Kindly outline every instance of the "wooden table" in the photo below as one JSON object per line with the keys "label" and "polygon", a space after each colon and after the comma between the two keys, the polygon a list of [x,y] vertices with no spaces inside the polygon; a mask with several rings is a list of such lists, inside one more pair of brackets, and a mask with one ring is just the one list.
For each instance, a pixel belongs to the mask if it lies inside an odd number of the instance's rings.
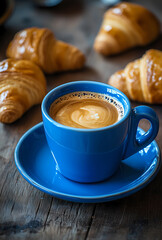
{"label": "wooden table", "polygon": [[[29,129],[36,124],[42,121],[41,115],[40,104],[29,110],[21,119],[10,125],[0,124],[0,239],[53,239],[57,240],[84,239],[94,239],[133,240],[137,239],[148,240],[158,240],[162,239],[162,168],[156,177],[148,186],[136,193],[128,197],[115,201],[99,204],[72,203],[52,197],[34,188],[22,178],[17,169],[14,162],[14,149],[20,137]],[[75,80],[92,80],[104,82],[106,83],[109,76],[117,70],[122,68],[129,62],[142,56],[147,49],[154,48],[162,50],[162,37],[153,43],[146,47],[134,49],[113,57],[108,58],[104,58],[96,53],[92,47],[94,39],[101,23],[103,14],[106,9],[100,1],[86,1],[76,0],[78,1],[65,0],[58,6],[51,8],[40,8],[33,6],[32,2],[19,0],[15,2],[15,7],[12,16],[0,30],[0,60],[4,59],[6,47],[15,33],[21,29],[34,26],[51,28],[57,38],[75,45],[85,53],[87,59],[85,69],[78,71],[55,74],[47,76],[48,91],[57,86],[63,83]],[[147,1],[142,0],[140,1],[133,1],[142,4],[153,11],[158,16],[162,24],[162,17],[161,12],[162,4],[161,0]],[[162,148],[162,108],[159,104],[151,106],[157,113],[161,122],[159,133],[156,140],[161,150]],[[146,122],[142,122],[141,125],[145,130],[148,127]],[[133,107],[139,104],[131,102]]]}

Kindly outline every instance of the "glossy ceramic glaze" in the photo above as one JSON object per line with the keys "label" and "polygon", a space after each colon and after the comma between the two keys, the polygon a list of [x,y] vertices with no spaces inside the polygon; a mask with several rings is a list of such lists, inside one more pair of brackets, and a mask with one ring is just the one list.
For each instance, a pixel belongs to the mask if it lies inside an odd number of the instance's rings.
{"label": "glossy ceramic glaze", "polygon": [[[130,103],[127,97],[121,92],[115,88],[106,84],[100,82],[86,81],[78,81],[76,82],[72,82],[61,85],[50,91],[45,97],[42,103],[42,114],[46,138],[54,159],[57,165],[57,169],[66,177],[72,180],[80,182],[97,182],[102,181],[111,176],[118,170],[121,160],[126,157],[130,156],[149,144],[156,137],[158,130],[158,119],[155,112],[150,108],[146,106],[141,106],[131,109]],[[115,102],[119,102],[124,110],[123,117],[112,125],[100,128],[90,129],[85,129],[69,127],[61,124],[55,121],[50,117],[49,112],[50,107],[53,102],[60,97],[70,93],[78,92],[85,91],[102,94],[106,94],[108,98]],[[137,127],[139,122],[143,118],[149,119],[151,126],[145,135],[137,139],[136,136]]]}
{"label": "glossy ceramic glaze", "polygon": [[[56,170],[56,166],[47,143],[42,122],[25,133],[19,141],[15,150],[15,162],[18,169],[22,176],[31,184],[40,190],[53,196],[70,201],[83,202],[101,202],[115,200],[129,195],[139,190],[147,185],[155,177],[159,170],[161,161],[159,148],[155,141],[134,155],[121,162],[119,170],[110,178],[100,183],[92,183],[88,184],[71,181],[64,177]],[[142,135],[144,131],[138,128],[138,137]]]}

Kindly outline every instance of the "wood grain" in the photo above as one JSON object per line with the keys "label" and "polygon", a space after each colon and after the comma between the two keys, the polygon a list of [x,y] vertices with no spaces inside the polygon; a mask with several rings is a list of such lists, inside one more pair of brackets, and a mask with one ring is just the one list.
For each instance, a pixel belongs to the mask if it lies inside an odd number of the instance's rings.
{"label": "wood grain", "polygon": [[[13,155],[15,147],[19,139],[29,128],[42,121],[41,115],[40,104],[29,110],[21,119],[14,123],[9,125],[0,124],[0,232],[0,239],[6,239],[10,240],[25,239],[31,240],[40,239],[47,239],[68,240],[75,239],[79,240],[86,239],[109,240],[107,239],[120,240],[145,240],[162,239],[162,175],[161,169],[156,178],[147,187],[131,196],[117,201],[99,204],[82,204],[69,202],[54,198],[36,189],[27,183],[20,175],[16,168]],[[8,44],[16,32],[24,28],[34,26],[50,28],[58,39],[68,42],[75,45],[85,53],[87,60],[85,68],[83,70],[72,72],[59,73],[47,76],[48,91],[57,86],[63,83],[78,80],[90,80],[106,82],[110,75],[124,66],[130,61],[142,56],[147,49],[154,48],[162,50],[162,36],[153,43],[146,47],[133,49],[119,55],[109,58],[105,58],[94,52],[92,47],[94,39],[99,29],[102,19],[106,7],[99,1],[64,0],[60,5],[52,8],[39,8],[33,5],[32,1],[20,1],[15,1],[15,8],[11,17],[4,26],[0,28],[0,60],[5,58],[5,52]],[[147,1],[133,1],[140,3],[153,11],[159,18],[162,23],[161,6],[162,8],[161,0]],[[162,109],[160,105],[152,105],[153,109],[157,112],[160,120],[160,129],[156,140],[162,150]],[[144,129],[148,129],[148,123],[143,120],[140,125]],[[132,107],[139,105],[132,102]]]}

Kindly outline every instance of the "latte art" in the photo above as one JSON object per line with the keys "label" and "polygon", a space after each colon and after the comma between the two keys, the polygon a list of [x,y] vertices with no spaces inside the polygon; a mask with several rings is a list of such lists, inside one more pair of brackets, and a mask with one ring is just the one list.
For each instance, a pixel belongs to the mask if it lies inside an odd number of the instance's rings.
{"label": "latte art", "polygon": [[79,93],[75,93],[71,98],[70,96],[71,94],[66,95],[54,101],[50,108],[50,116],[56,121],[64,125],[76,128],[81,128],[90,129],[99,128],[114,124],[115,122],[119,120],[120,116],[117,107],[110,103],[106,100],[100,99],[100,97],[95,97],[94,96],[99,94],[92,94],[92,93],[84,95],[83,95]]}

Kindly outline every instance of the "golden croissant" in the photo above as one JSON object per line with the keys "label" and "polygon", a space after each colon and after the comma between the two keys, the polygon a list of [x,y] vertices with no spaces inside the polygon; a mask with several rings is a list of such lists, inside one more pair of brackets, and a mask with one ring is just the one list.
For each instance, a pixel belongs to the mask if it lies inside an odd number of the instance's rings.
{"label": "golden croissant", "polygon": [[43,28],[36,28],[32,27],[34,28],[29,28],[21,31],[16,34],[14,38],[10,43],[7,49],[7,56],[12,58],[21,59],[25,59],[30,60],[34,62],[38,65],[47,73],[52,73],[62,71],[79,69],[82,68],[85,62],[85,57],[83,53],[78,49],[76,47],[56,39],[53,34],[49,29]]}
{"label": "golden croissant", "polygon": [[46,93],[46,80],[40,68],[34,63],[28,60],[24,60],[6,59],[0,63],[0,122],[7,123],[11,123],[15,121],[21,117],[29,108],[36,104],[41,103],[42,100]]}
{"label": "golden croissant", "polygon": [[141,6],[136,4],[123,2],[117,5],[110,9],[104,14],[104,18],[101,27],[97,36],[94,43],[94,49],[98,52],[104,55],[111,55],[119,53],[136,46],[142,46],[146,45],[150,43],[156,39],[160,33],[160,24],[157,18],[150,11],[145,8]]}
{"label": "golden croissant", "polygon": [[153,50],[153,49],[146,52],[141,59],[138,59],[130,63],[126,66],[124,70],[121,70],[112,75],[107,83],[117,88],[123,92],[132,100],[153,104],[162,104],[162,52],[158,50]]}

